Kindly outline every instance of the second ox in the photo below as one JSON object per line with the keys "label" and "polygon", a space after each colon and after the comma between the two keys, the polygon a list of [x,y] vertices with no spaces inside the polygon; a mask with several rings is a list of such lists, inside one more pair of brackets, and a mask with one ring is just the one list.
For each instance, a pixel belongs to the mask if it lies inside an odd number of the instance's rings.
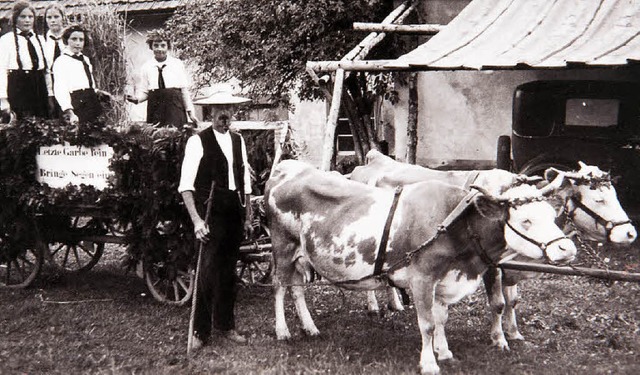
{"label": "second ox", "polygon": [[462,188],[439,182],[422,182],[406,186],[400,194],[348,180],[339,174],[320,171],[302,162],[287,160],[278,164],[266,186],[265,199],[273,249],[274,267],[276,334],[278,339],[287,339],[291,336],[285,320],[284,298],[287,288],[291,288],[294,303],[304,331],[310,335],[319,334],[307,307],[301,283],[309,281],[312,268],[325,279],[343,287],[359,290],[373,290],[390,284],[411,290],[413,296],[422,340],[420,367],[423,374],[439,373],[435,355],[440,360],[452,358],[444,331],[448,306],[475,291],[489,265],[500,260],[506,251],[506,246],[527,257],[537,259],[544,258],[553,263],[567,263],[575,257],[576,247],[554,223],[555,210],[543,197],[543,192],[530,185],[522,185],[508,190],[497,198],[485,190],[471,194]]}
{"label": "second ox", "polygon": [[[592,240],[628,245],[636,239],[637,232],[619,202],[609,174],[595,167],[579,162],[580,170],[573,172],[561,171],[551,168],[544,175],[548,181],[554,180],[558,185],[555,195],[561,202],[558,213],[562,226],[568,226],[567,230],[578,229],[581,234]],[[367,165],[356,167],[350,179],[381,187],[392,188],[422,181],[441,181],[467,188],[471,182],[486,187],[503,188],[524,177],[501,170],[463,171],[440,171],[396,161],[372,149],[367,155]],[[492,320],[491,337],[493,345],[505,350],[509,349],[506,338],[524,340],[518,329],[514,307],[518,301],[518,281],[538,275],[530,272],[507,270],[491,267],[484,277],[485,286],[491,307]],[[502,330],[502,320],[503,314],[506,318],[506,330]],[[375,301],[375,297],[370,294],[369,298]]]}

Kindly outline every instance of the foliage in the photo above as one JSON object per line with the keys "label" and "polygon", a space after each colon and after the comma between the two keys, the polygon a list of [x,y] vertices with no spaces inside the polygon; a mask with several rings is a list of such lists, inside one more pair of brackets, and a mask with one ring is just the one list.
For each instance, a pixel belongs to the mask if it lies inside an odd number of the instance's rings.
{"label": "foliage", "polygon": [[[381,21],[390,11],[392,1],[378,0],[360,0],[356,1],[330,0],[275,1],[271,0],[238,1],[196,0],[179,9],[166,25],[174,38],[174,46],[180,50],[183,58],[191,59],[198,64],[199,83],[206,84],[236,78],[244,83],[251,96],[286,102],[289,94],[301,82],[300,92],[302,99],[318,98],[321,94],[309,79],[305,71],[305,62],[315,60],[336,60],[341,58],[361,41],[367,33],[352,30],[353,21]],[[385,48],[384,53],[390,53],[389,48]]]}
{"label": "foliage", "polygon": [[[102,212],[105,217],[100,219],[104,227],[126,228],[132,259],[139,259],[144,256],[167,257],[177,250],[181,253],[190,254],[188,237],[191,232],[189,228],[190,223],[177,190],[182,154],[186,140],[194,132],[189,127],[182,130],[172,128],[155,128],[150,125],[122,125],[121,130],[98,123],[74,127],[65,126],[56,121],[30,119],[0,129],[0,204],[3,208],[0,214],[0,254],[7,254],[10,249],[20,249],[28,242],[33,240],[33,227],[30,234],[23,225],[14,224],[36,219],[46,229],[65,220],[65,208],[90,206]],[[111,166],[115,176],[108,188],[101,191],[89,186],[68,186],[62,189],[54,189],[45,184],[41,185],[35,179],[36,168],[35,159],[37,147],[68,142],[72,145],[92,146],[105,143],[110,145],[114,150]],[[55,234],[43,232],[45,236]]]}
{"label": "foliage", "polygon": [[[303,99],[315,99],[324,98],[322,89],[314,84],[305,70],[307,61],[339,60],[355,47],[369,33],[352,30],[353,21],[370,22],[379,22],[393,10],[393,0],[360,0],[356,1],[330,0],[276,1],[272,0],[240,1],[199,0],[189,2],[172,17],[167,24],[167,28],[174,37],[174,44],[185,59],[190,59],[198,66],[197,75],[200,86],[236,78],[240,81],[249,96],[287,106],[290,92],[296,92]],[[344,83],[346,92],[342,106],[345,114],[350,120],[357,155],[360,160],[370,148],[379,148],[377,136],[371,118],[382,102],[379,98],[383,98],[393,103],[398,100],[392,83],[398,82],[397,75],[389,73],[352,72]],[[403,47],[403,43],[391,34],[369,52],[368,59],[397,57]]]}

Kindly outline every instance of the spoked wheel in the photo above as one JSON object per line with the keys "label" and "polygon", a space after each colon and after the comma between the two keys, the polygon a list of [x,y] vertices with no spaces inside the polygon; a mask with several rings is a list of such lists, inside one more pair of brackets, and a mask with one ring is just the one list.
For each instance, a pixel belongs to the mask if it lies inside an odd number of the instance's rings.
{"label": "spoked wheel", "polygon": [[194,279],[194,273],[189,269],[181,269],[174,264],[170,264],[162,262],[145,262],[143,268],[144,269],[145,281],[150,292],[157,301],[168,304],[181,306],[187,303],[190,299],[193,293]]}
{"label": "spoked wheel", "polygon": [[[23,225],[21,221],[8,230],[0,232],[0,288],[24,288],[30,285],[38,276],[43,264],[46,247],[44,243],[40,240],[36,230],[35,233],[36,241],[28,241],[9,243],[12,238],[26,238],[19,233],[24,234],[24,229],[29,228],[34,231],[33,225]],[[31,232],[32,237],[35,232]]]}
{"label": "spoked wheel", "polygon": [[269,237],[262,237],[250,243],[243,244],[240,248],[240,260],[237,266],[237,272],[239,280],[243,285],[260,284],[268,284],[271,274],[272,269],[271,256],[271,246]]}
{"label": "spoked wheel", "polygon": [[[71,239],[60,242],[49,242],[49,262],[57,268],[70,272],[79,273],[90,270],[100,259],[104,251],[105,243]],[[88,234],[86,235],[95,234],[105,231],[100,223],[88,217],[74,216],[76,217],[69,217],[68,228],[64,231],[70,234]]]}

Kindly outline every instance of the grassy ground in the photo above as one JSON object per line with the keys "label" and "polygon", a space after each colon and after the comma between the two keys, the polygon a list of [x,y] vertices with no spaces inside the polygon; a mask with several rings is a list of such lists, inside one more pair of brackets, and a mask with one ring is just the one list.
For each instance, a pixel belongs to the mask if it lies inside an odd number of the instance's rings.
{"label": "grassy ground", "polygon": [[[189,360],[186,355],[187,332],[190,308],[162,305],[153,300],[141,279],[122,270],[115,259],[121,250],[110,248],[95,268],[83,276],[62,275],[47,271],[27,290],[0,290],[0,374],[209,374],[412,374],[418,372],[420,341],[414,309],[394,314],[385,310],[382,315],[371,315],[365,311],[364,293],[342,292],[332,287],[308,287],[308,303],[322,336],[310,338],[303,335],[289,298],[287,316],[293,339],[288,342],[275,341],[273,304],[271,289],[255,286],[240,289],[237,316],[238,328],[251,339],[248,345],[233,344],[221,338]],[[617,282],[610,286],[593,279],[546,275],[542,279],[525,281],[522,288],[522,303],[518,309],[521,330],[527,342],[511,342],[511,351],[503,353],[489,346],[489,320],[484,293],[480,291],[451,309],[447,332],[455,360],[441,363],[442,374],[640,374],[640,284]],[[624,262],[634,264],[639,257],[635,254]]]}

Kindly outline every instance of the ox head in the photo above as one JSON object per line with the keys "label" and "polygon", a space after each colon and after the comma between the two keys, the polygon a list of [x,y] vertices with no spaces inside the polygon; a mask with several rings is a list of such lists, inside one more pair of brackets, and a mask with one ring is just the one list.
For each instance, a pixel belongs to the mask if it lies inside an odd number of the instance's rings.
{"label": "ox head", "polygon": [[484,194],[476,196],[474,202],[478,210],[483,216],[494,219],[498,218],[504,222],[504,236],[507,247],[524,256],[535,259],[545,258],[547,262],[554,264],[562,264],[570,262],[575,258],[577,251],[575,245],[562,231],[555,223],[556,212],[552,205],[547,202],[543,194],[548,192],[539,190],[535,187],[530,185],[520,185],[509,189],[499,196],[493,196],[483,187],[471,186]]}
{"label": "ox head", "polygon": [[562,177],[563,181],[560,189],[565,191],[565,211],[567,216],[584,235],[592,240],[605,241],[621,244],[630,244],[636,239],[637,233],[628,216],[621,206],[609,174],[601,170],[596,166],[590,166],[579,161],[580,169],[576,172],[563,172],[551,167],[545,171],[545,179],[550,180],[557,180]]}

